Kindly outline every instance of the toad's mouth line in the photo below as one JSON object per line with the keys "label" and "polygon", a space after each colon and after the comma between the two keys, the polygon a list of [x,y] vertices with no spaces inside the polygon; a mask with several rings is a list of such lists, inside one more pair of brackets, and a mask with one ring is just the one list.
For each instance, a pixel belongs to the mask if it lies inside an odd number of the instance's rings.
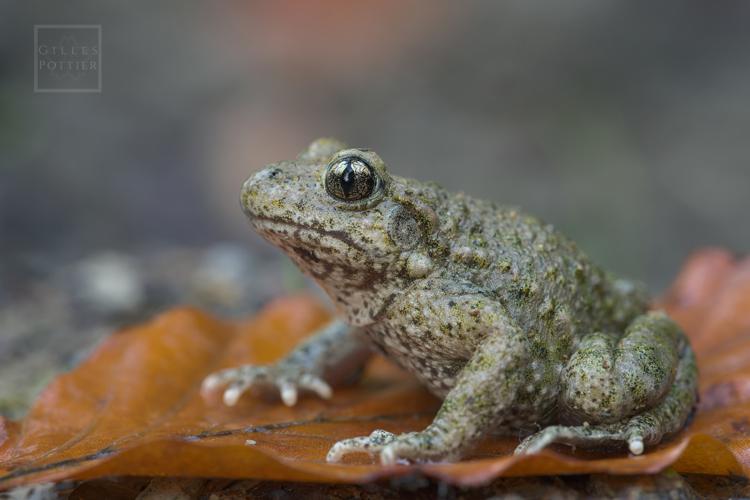
{"label": "toad's mouth line", "polygon": [[279,227],[290,227],[313,232],[322,236],[329,237],[340,241],[346,245],[363,253],[366,253],[365,249],[357,243],[344,231],[331,230],[327,230],[299,223],[291,220],[252,215],[250,218],[251,223],[255,226],[257,230],[262,231],[267,230],[274,231],[274,226]]}

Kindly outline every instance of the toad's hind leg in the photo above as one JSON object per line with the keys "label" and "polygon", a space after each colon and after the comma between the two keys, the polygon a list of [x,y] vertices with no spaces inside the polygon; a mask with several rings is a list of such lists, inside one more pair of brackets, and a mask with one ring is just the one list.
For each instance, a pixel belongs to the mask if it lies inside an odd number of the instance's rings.
{"label": "toad's hind leg", "polygon": [[516,453],[533,453],[555,442],[587,447],[627,444],[633,454],[643,453],[644,446],[658,443],[665,434],[676,432],[685,424],[696,402],[697,372],[694,355],[687,340],[674,322],[663,313],[653,312],[639,317],[633,321],[619,341],[601,334],[592,334],[583,339],[577,351],[571,358],[566,369],[565,390],[562,396],[563,414],[571,421],[584,424],[573,426],[551,426],[525,439],[516,449]]}

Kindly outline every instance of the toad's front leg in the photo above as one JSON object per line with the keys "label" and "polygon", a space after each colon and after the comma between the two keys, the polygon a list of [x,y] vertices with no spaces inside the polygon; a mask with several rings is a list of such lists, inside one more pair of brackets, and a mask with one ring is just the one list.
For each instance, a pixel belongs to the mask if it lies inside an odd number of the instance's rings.
{"label": "toad's front leg", "polygon": [[423,461],[457,460],[480,438],[487,434],[503,421],[503,417],[513,414],[519,388],[527,386],[524,381],[529,373],[529,351],[526,338],[514,323],[502,316],[494,315],[493,327],[462,370],[454,386],[446,396],[440,409],[432,423],[422,431],[396,435],[378,429],[369,436],[359,437],[339,441],[329,451],[327,460],[332,462],[339,461],[345,454],[356,452],[378,453],[382,464],[393,464],[400,460]]}
{"label": "toad's front leg", "polygon": [[292,406],[296,403],[299,390],[311,391],[326,399],[333,394],[328,382],[338,380],[358,372],[370,355],[370,350],[367,342],[357,331],[341,321],[336,320],[320,330],[275,364],[269,365],[245,365],[220,371],[207,376],[203,383],[203,391],[208,392],[219,386],[225,386],[223,397],[224,403],[230,406],[235,404],[243,393],[252,387],[261,386],[277,388],[282,400],[287,406]]}

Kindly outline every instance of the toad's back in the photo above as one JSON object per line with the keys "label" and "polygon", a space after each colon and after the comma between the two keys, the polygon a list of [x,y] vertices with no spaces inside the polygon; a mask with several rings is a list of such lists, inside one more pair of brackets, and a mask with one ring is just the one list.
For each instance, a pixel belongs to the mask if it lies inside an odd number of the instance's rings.
{"label": "toad's back", "polygon": [[496,299],[521,326],[528,329],[561,330],[570,329],[573,335],[582,335],[594,331],[621,332],[629,322],[647,308],[648,297],[644,289],[630,282],[615,278],[591,262],[572,241],[547,224],[514,208],[500,207],[492,203],[459,194],[444,196],[446,218],[452,219],[451,235],[446,235],[445,241],[450,241],[443,272],[446,277],[471,283],[485,294]]}

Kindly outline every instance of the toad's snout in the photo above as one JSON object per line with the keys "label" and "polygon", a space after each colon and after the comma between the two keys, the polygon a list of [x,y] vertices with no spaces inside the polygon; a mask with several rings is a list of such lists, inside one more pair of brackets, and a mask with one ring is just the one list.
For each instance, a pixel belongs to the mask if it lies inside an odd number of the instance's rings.
{"label": "toad's snout", "polygon": [[283,170],[279,166],[271,165],[257,172],[249,177],[244,183],[241,192],[240,200],[243,211],[246,215],[251,218],[257,217],[262,215],[263,200],[267,200],[275,194],[279,189],[279,184],[284,175]]}

